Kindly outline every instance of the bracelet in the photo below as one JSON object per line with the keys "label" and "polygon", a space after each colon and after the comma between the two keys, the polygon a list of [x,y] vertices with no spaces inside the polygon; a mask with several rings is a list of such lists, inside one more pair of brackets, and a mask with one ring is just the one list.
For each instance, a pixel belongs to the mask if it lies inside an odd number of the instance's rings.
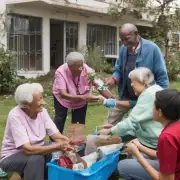
{"label": "bracelet", "polygon": [[98,90],[108,90],[108,87],[105,85],[104,85],[100,87],[99,85]]}

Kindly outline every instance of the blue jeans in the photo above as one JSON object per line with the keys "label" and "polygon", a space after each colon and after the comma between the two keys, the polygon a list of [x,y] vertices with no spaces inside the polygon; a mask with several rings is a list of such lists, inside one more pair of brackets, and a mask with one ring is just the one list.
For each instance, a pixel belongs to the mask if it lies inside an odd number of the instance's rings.
{"label": "blue jeans", "polygon": [[[125,159],[127,160],[123,160],[119,161],[117,168],[119,175],[126,180],[152,180],[152,178],[146,170],[138,163],[136,159]],[[146,159],[147,162],[154,168],[158,171],[159,171],[159,164],[158,160],[156,160]]]}

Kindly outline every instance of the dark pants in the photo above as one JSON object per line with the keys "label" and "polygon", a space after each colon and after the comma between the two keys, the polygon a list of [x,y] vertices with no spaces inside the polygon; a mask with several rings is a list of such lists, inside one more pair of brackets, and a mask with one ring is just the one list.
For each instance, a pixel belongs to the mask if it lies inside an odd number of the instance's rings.
{"label": "dark pants", "polygon": [[6,172],[15,172],[19,174],[23,179],[24,180],[43,180],[48,178],[48,170],[46,164],[46,163],[50,161],[52,157],[51,154],[45,155],[27,155],[22,151],[10,156],[3,160],[0,164],[0,168],[1,168]]}
{"label": "dark pants", "polygon": [[[54,122],[61,133],[63,133],[65,123],[67,115],[68,110],[69,109],[60,104],[58,100],[57,100],[55,96],[54,97],[54,101],[55,115]],[[85,124],[86,114],[87,108],[87,104],[81,108],[72,110],[72,123],[76,123],[79,122],[81,124]]]}

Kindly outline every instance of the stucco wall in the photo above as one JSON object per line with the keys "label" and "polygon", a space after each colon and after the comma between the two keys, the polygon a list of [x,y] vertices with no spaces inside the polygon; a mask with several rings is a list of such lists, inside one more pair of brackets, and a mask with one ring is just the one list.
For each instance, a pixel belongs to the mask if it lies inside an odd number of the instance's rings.
{"label": "stucco wall", "polygon": [[[11,5],[7,5],[7,9],[10,9],[11,13],[34,16],[38,17],[42,17],[43,21],[42,27],[43,31],[42,45],[43,55],[43,70],[38,72],[39,71],[31,72],[33,71],[27,72],[20,72],[20,75],[24,75],[27,77],[35,77],[38,75],[47,74],[50,70],[50,19],[55,19],[67,21],[74,21],[79,23],[79,47],[86,46],[87,28],[87,24],[90,23],[97,24],[114,26],[117,27],[117,55],[119,51],[118,45],[119,43],[119,26],[123,24],[124,23],[131,22],[140,25],[146,25],[146,22],[140,21],[136,19],[134,19],[130,17],[125,17],[123,20],[113,21],[112,18],[106,15],[100,14],[96,14],[92,12],[80,11],[72,9],[65,8],[61,8],[57,6],[51,5],[46,3],[38,2],[32,2],[30,3],[26,3]],[[80,4],[84,3],[85,5],[89,5],[93,3],[96,7],[102,6],[101,2],[96,1],[96,5],[94,0],[90,0],[77,0]],[[6,7],[5,2],[7,0],[0,0],[0,6],[4,11]],[[7,37],[6,36],[1,40],[6,44],[7,42]],[[69,0],[73,2],[71,3],[76,3],[76,1],[76,0]],[[108,3],[104,3],[103,4],[107,7]],[[55,0],[53,1],[57,1],[59,0]]]}

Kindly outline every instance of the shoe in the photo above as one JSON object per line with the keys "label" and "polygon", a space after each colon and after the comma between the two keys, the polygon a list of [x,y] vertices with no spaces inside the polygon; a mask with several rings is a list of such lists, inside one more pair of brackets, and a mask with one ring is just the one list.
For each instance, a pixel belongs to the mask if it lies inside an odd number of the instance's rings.
{"label": "shoe", "polygon": [[0,167],[0,177],[7,177],[8,175],[8,173],[4,172]]}

